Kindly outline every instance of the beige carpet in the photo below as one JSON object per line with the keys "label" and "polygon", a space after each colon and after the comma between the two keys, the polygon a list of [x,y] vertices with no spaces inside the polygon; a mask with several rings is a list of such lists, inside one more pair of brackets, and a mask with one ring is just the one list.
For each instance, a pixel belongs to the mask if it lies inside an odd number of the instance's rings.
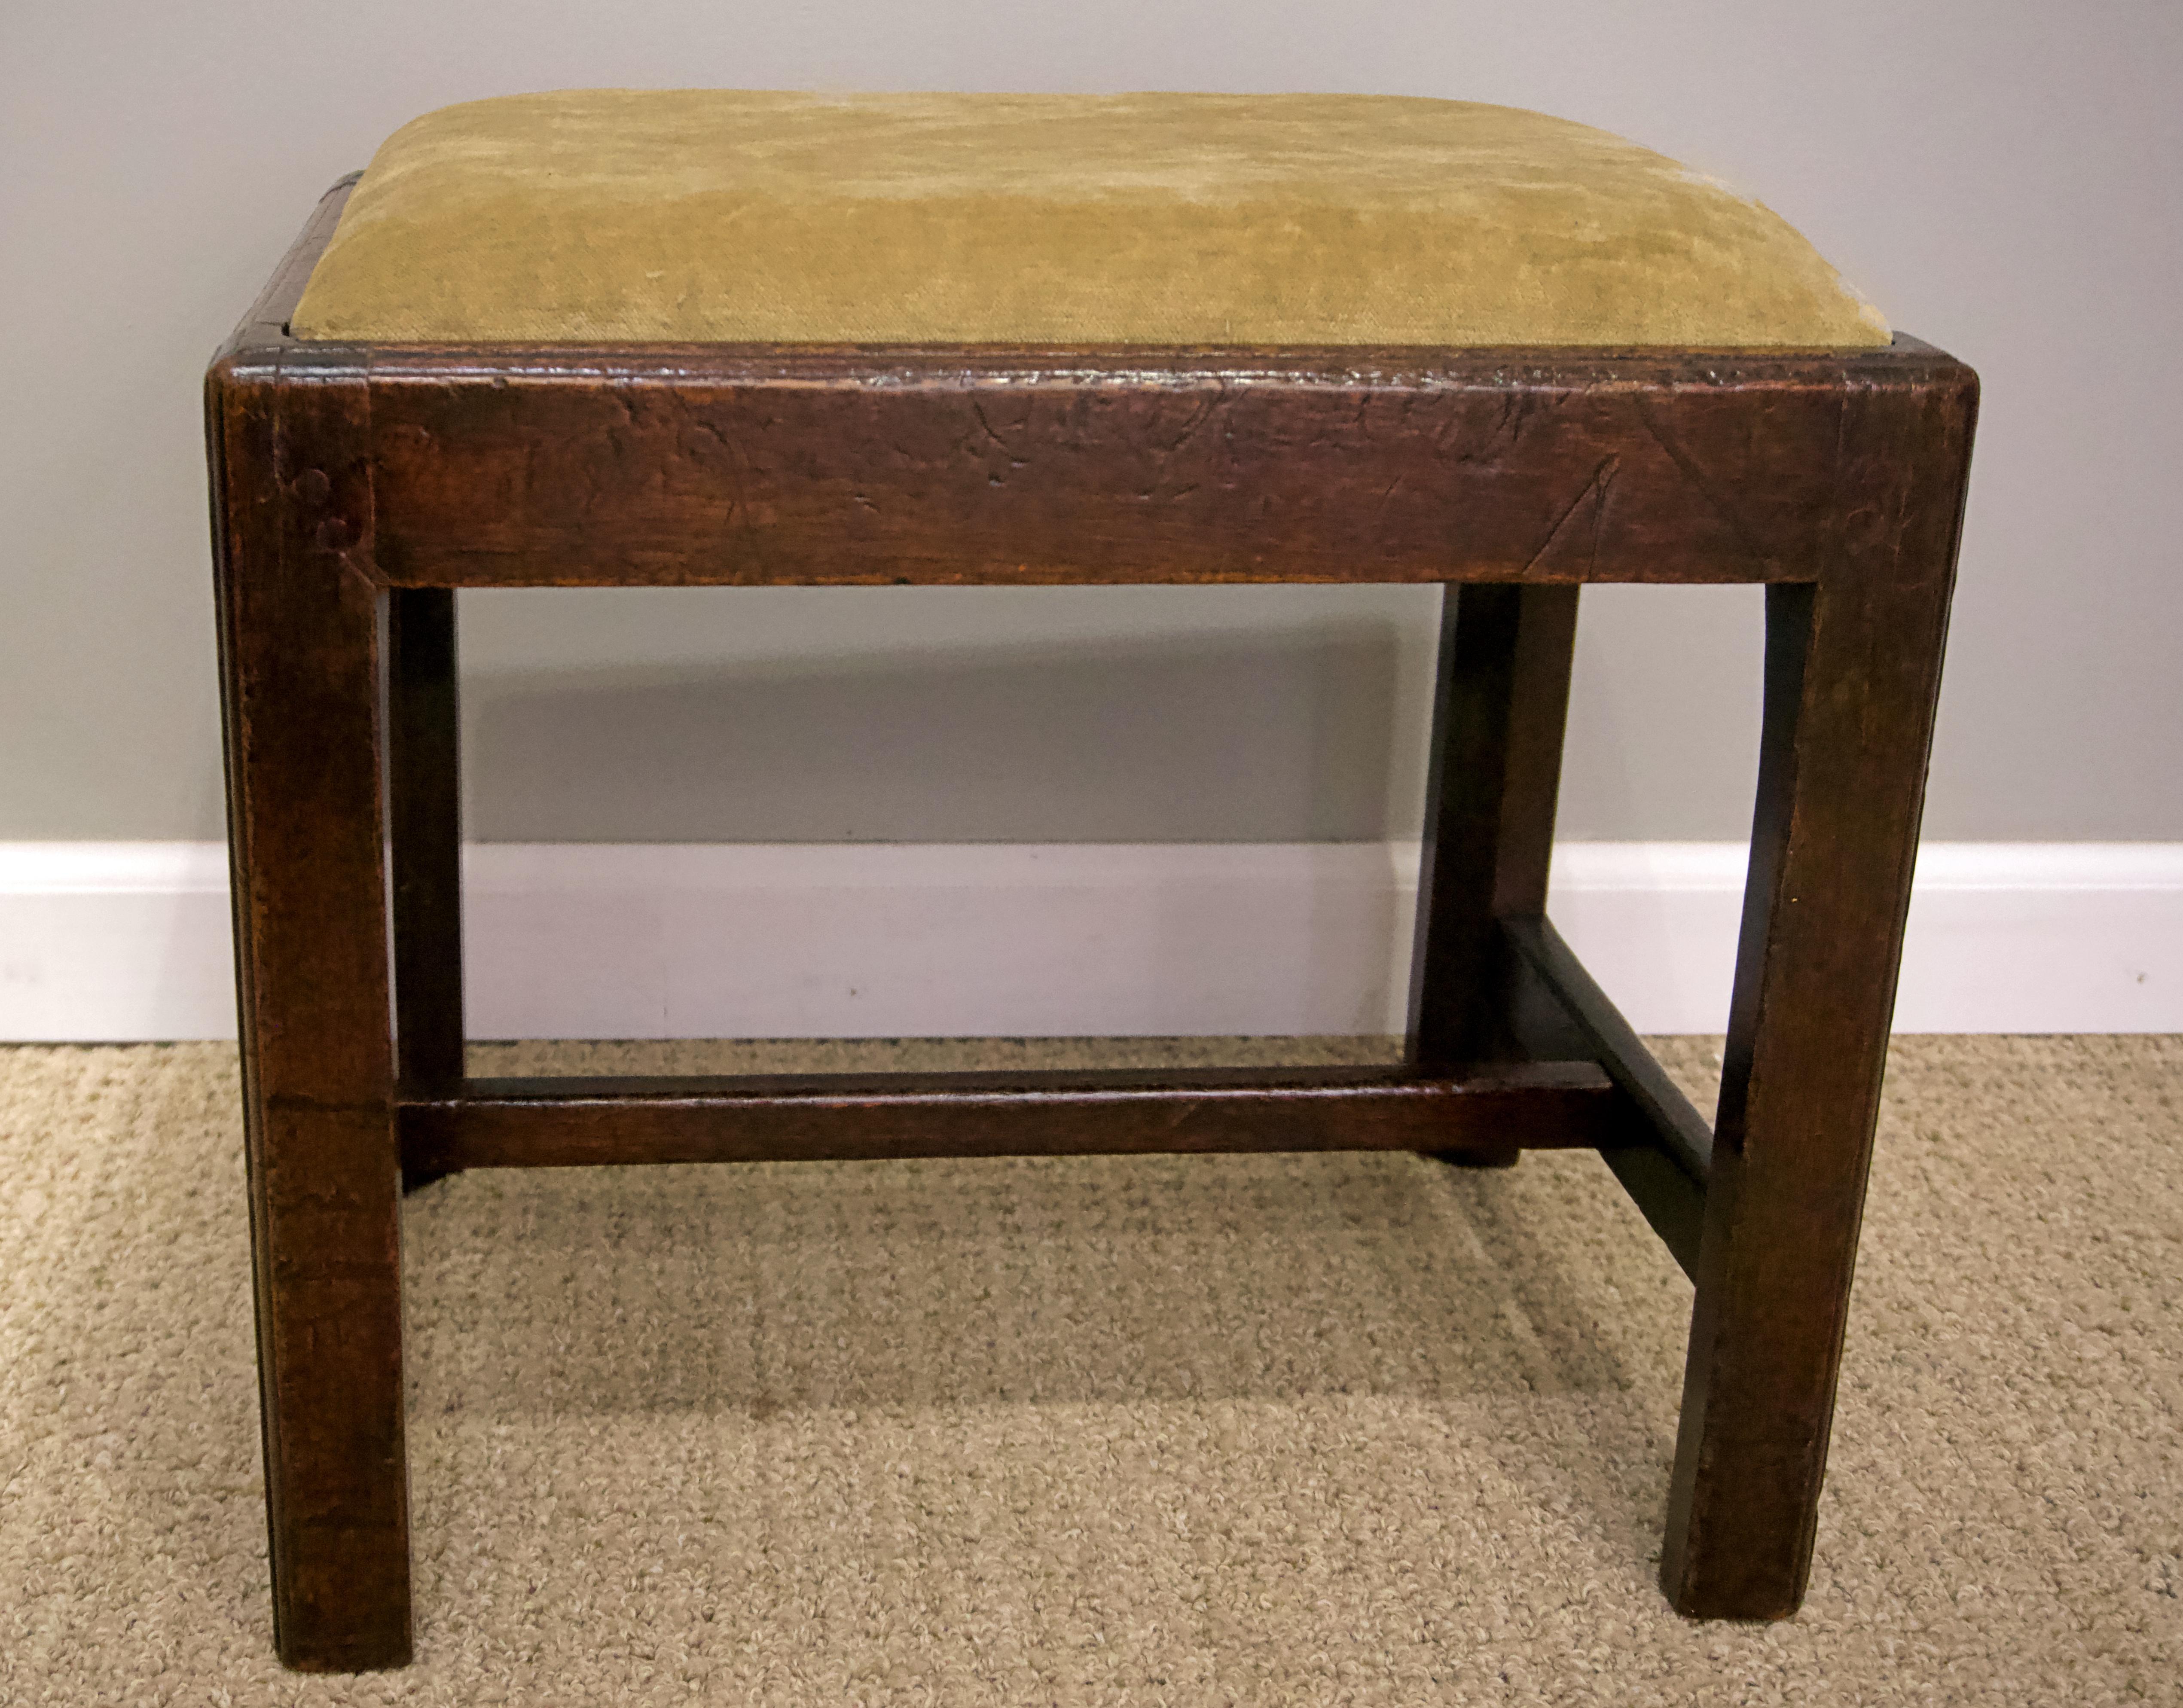
{"label": "beige carpet", "polygon": [[[271,1661],[233,1056],[218,1045],[0,1051],[0,1703],[2175,1703],[2183,1676],[2183,1039],[1907,1039],[1896,1053],[1810,1602],[1796,1622],[1768,1628],[1686,1625],[1653,1586],[1689,1291],[1595,1157],[1535,1156],[1507,1173],[1461,1173],[1408,1156],[1104,1159],[472,1174],[428,1189],[407,1218],[419,1661],[408,1672],[352,1679],[286,1676]],[[1704,1079],[1706,1045],[1678,1041],[1677,1071]]]}

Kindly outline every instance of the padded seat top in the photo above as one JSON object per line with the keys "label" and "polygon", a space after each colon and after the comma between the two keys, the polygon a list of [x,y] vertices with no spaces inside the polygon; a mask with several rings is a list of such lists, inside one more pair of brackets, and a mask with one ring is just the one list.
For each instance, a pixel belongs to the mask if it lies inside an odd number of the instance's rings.
{"label": "padded seat top", "polygon": [[415,119],[382,145],[353,192],[291,323],[298,338],[380,341],[946,343],[1842,347],[1886,345],[1890,328],[1789,224],[1758,202],[1641,147],[1590,127],[1519,109],[1435,99],[1364,96],[858,94],[602,90],[491,98]]}

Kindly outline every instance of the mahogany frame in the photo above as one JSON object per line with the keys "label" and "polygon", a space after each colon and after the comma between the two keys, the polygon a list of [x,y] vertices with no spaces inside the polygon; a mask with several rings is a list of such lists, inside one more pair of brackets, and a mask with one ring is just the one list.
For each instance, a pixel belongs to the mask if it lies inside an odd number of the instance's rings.
{"label": "mahogany frame", "polygon": [[[1697,1287],[1661,1581],[1692,1616],[1785,1617],[1805,1588],[1909,887],[1976,411],[1976,376],[1914,339],[1875,352],[394,346],[298,342],[286,324],[354,179],[333,188],[207,377],[250,1190],[276,1646],[292,1667],[347,1671],[403,1664],[412,1641],[398,1250],[403,1183],[480,1166],[1093,1151],[1403,1148],[1494,1163],[1541,1145],[1597,1147]],[[1399,1069],[618,1081],[469,1079],[463,1059],[453,589],[471,585],[1435,582],[1446,594],[1408,1062]],[[1589,581],[1766,585],[1764,721],[1752,854],[1720,1103],[1709,1130],[1557,936],[1543,910],[1579,590]]]}

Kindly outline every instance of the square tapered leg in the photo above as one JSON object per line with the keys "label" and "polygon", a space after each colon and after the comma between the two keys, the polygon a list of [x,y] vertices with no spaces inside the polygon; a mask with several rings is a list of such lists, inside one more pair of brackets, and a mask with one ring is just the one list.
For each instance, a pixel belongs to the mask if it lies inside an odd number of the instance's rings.
{"label": "square tapered leg", "polygon": [[381,779],[385,596],[352,561],[364,534],[350,452],[353,394],[339,386],[298,386],[216,408],[223,667],[252,1229],[275,1641],[283,1661],[303,1670],[353,1671],[403,1664],[410,1652],[409,1570],[401,1341],[399,1196]]}
{"label": "square tapered leg", "polygon": [[1663,1586],[1679,1611],[1702,1617],[1778,1618],[1796,1611],[1806,1589],[1910,889],[1947,600],[1946,574],[1894,585],[1776,585],[1768,590],[1764,727],[1753,843],[1722,1087],[1694,1279],[1697,1291],[1663,1567]]}

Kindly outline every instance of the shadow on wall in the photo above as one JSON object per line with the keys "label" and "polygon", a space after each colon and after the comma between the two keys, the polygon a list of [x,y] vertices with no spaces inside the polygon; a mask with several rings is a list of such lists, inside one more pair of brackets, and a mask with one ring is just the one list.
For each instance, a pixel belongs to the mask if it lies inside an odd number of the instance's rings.
{"label": "shadow on wall", "polygon": [[1287,842],[1376,840],[1416,829],[1389,824],[1397,635],[1389,625],[1357,623],[1297,635],[1253,635],[760,666],[480,673],[464,677],[466,835],[484,841]]}

